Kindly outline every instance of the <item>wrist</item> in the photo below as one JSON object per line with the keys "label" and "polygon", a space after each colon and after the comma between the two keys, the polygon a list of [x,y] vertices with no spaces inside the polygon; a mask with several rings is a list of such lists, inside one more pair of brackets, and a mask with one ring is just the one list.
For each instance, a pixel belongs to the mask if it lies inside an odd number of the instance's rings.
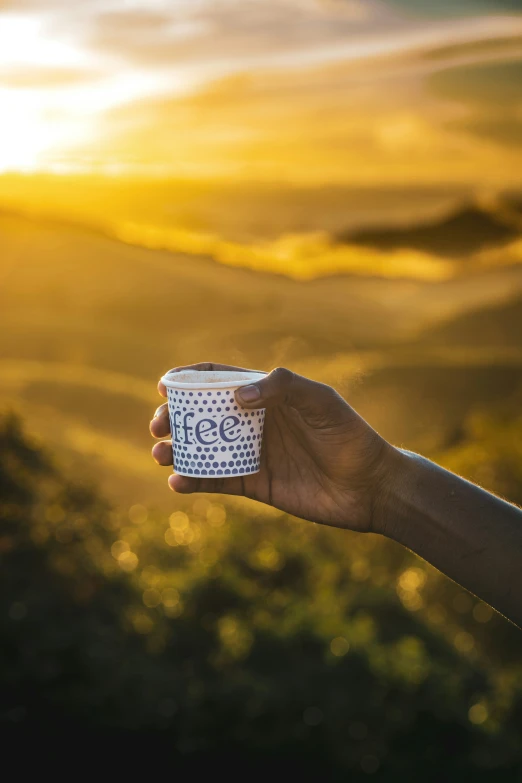
{"label": "wrist", "polygon": [[400,519],[401,499],[408,474],[412,471],[412,462],[416,455],[410,452],[389,445],[384,454],[379,472],[373,499],[372,531],[387,537],[397,539],[397,529]]}

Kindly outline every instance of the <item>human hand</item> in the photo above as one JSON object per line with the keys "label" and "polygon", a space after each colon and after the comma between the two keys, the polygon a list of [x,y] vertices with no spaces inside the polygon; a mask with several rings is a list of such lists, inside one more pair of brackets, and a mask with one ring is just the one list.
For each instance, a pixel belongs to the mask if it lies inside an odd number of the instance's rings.
{"label": "human hand", "polygon": [[[319,523],[361,531],[376,531],[377,513],[386,480],[388,464],[395,450],[364,421],[333,388],[298,375],[285,368],[278,368],[257,383],[236,389],[236,401],[245,409],[266,408],[260,472],[251,475],[219,478],[195,478],[172,474],[168,479],[171,489],[186,494],[201,492],[241,495],[273,506],[293,515]],[[157,410],[149,428],[154,437],[161,438],[171,433],[166,402]],[[172,441],[168,440],[155,444],[152,451],[154,459],[161,465],[168,466],[173,464]],[[209,363],[201,363],[189,367],[180,367],[170,372],[190,369],[202,371],[237,370],[241,368]],[[163,398],[167,396],[165,386],[160,381],[158,389]]]}

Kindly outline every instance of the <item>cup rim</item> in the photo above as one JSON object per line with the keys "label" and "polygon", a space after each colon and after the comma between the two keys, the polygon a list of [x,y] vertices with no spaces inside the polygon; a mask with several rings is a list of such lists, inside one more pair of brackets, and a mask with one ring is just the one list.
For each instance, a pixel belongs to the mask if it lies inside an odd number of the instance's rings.
{"label": "cup rim", "polygon": [[[161,382],[168,388],[200,390],[204,390],[214,388],[238,388],[260,380],[265,377],[268,373],[256,371],[234,371],[230,370],[212,371],[186,370],[167,373],[161,378]],[[176,379],[176,376],[188,376],[193,378],[193,380],[182,380]],[[213,378],[223,376],[223,380],[204,381],[210,376]]]}

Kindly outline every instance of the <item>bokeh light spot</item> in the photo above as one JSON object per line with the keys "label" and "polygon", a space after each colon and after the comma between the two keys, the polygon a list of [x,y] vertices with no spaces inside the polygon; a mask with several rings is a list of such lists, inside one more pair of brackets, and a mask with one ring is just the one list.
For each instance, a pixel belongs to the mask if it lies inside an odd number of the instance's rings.
{"label": "bokeh light spot", "polygon": [[147,521],[148,516],[148,512],[147,508],[140,504],[136,504],[131,506],[128,513],[129,519],[132,523],[137,525],[142,524]]}
{"label": "bokeh light spot", "polygon": [[143,592],[142,600],[145,606],[152,608],[157,607],[162,601],[162,597],[159,591],[153,588],[149,588]]}
{"label": "bokeh light spot", "polygon": [[118,558],[118,563],[121,569],[127,572],[131,572],[135,570],[138,564],[138,558],[136,554],[130,551],[124,551]]}
{"label": "bokeh light spot", "polygon": [[161,596],[161,600],[164,606],[170,608],[174,607],[178,604],[180,599],[179,594],[177,590],[173,588],[167,588],[163,590]]}
{"label": "bokeh light spot", "polygon": [[347,654],[350,648],[349,642],[343,637],[336,637],[331,641],[330,645],[330,649],[333,655],[337,657],[341,657]]}
{"label": "bokeh light spot", "polygon": [[216,527],[220,527],[225,523],[226,519],[226,509],[221,505],[217,504],[213,504],[207,509],[206,516],[208,522],[211,526]]}
{"label": "bokeh light spot", "polygon": [[474,637],[469,633],[465,631],[460,631],[455,635],[454,642],[455,646],[460,652],[464,653],[468,653],[472,651],[475,645]]}
{"label": "bokeh light spot", "polygon": [[485,623],[489,622],[492,618],[494,613],[491,607],[483,603],[479,603],[474,606],[473,611],[473,616],[476,621],[480,623]]}
{"label": "bokeh light spot", "polygon": [[111,553],[114,558],[117,559],[124,553],[130,551],[130,546],[126,541],[122,540],[117,540],[112,544],[111,549]]}
{"label": "bokeh light spot", "polygon": [[170,526],[173,530],[178,530],[182,531],[188,528],[190,523],[189,517],[185,512],[181,511],[176,511],[171,514],[169,518],[169,522]]}
{"label": "bokeh light spot", "polygon": [[179,545],[176,536],[176,532],[169,527],[166,531],[164,535],[165,540],[168,545],[174,547]]}
{"label": "bokeh light spot", "polygon": [[468,715],[470,722],[476,725],[481,725],[487,720],[488,716],[488,711],[485,705],[481,703],[476,703],[469,708]]}
{"label": "bokeh light spot", "polygon": [[45,513],[45,517],[47,521],[53,524],[59,523],[63,521],[65,517],[65,511],[60,505],[56,504],[52,504],[46,509]]}

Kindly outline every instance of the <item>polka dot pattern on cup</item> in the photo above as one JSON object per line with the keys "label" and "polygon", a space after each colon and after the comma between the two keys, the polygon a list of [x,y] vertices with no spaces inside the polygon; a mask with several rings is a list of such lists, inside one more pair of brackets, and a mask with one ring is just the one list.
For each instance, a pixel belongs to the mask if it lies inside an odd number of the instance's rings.
{"label": "polka dot pattern on cup", "polygon": [[175,473],[197,477],[215,477],[242,476],[257,472],[260,467],[260,456],[265,414],[265,409],[247,411],[237,404],[234,394],[235,388],[216,388],[193,390],[167,387],[169,414],[172,437]]}

